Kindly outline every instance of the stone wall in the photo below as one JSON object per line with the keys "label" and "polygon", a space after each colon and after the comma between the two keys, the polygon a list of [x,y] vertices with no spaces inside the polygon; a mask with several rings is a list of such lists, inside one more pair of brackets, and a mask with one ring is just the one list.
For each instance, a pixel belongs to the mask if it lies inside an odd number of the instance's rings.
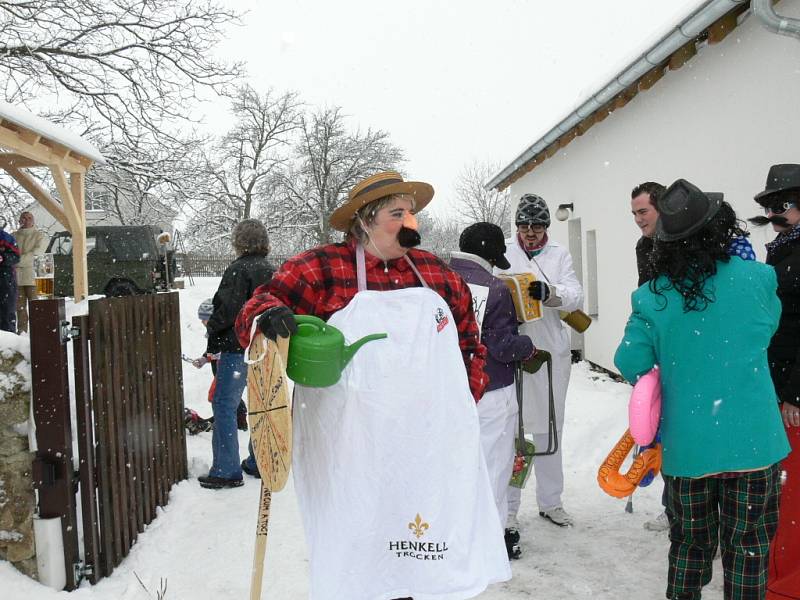
{"label": "stone wall", "polygon": [[26,337],[20,337],[0,331],[0,406],[0,559],[8,560],[22,572],[32,577],[36,577],[36,566],[33,530],[33,516],[35,504],[35,494],[32,486],[31,467],[33,455],[29,450],[28,435],[28,423],[30,412],[30,371],[28,341]]}

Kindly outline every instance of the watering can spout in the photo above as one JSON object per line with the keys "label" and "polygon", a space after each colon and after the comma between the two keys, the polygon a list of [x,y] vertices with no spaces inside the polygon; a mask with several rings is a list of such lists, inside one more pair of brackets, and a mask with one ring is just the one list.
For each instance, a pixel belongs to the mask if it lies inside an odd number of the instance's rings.
{"label": "watering can spout", "polygon": [[343,367],[348,364],[357,351],[365,344],[371,341],[387,338],[389,336],[385,333],[378,333],[365,336],[348,346],[345,346],[343,350]]}

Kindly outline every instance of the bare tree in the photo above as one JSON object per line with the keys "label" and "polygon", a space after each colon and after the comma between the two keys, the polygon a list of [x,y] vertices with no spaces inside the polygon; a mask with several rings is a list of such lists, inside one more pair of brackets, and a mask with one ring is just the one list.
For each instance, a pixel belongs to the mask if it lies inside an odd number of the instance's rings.
{"label": "bare tree", "polygon": [[499,164],[488,162],[475,162],[467,165],[462,169],[457,177],[455,185],[455,205],[462,211],[464,223],[485,222],[494,223],[502,228],[506,235],[510,235],[510,211],[507,191],[499,192],[495,189],[489,190],[484,189],[484,183],[499,170]]}
{"label": "bare tree", "polygon": [[283,171],[274,198],[268,206],[270,228],[293,237],[301,247],[329,243],[339,236],[330,228],[329,217],[350,189],[361,179],[382,170],[396,169],[404,159],[402,150],[390,142],[388,133],[380,130],[350,131],[341,108],[319,109],[303,118],[299,141],[296,147],[296,157],[291,166]]}
{"label": "bare tree", "polygon": [[261,95],[248,84],[239,88],[233,99],[232,112],[236,119],[233,128],[212,147],[203,151],[202,163],[204,175],[195,181],[189,211],[191,218],[186,235],[204,247],[211,243],[209,232],[229,233],[239,220],[263,213],[263,205],[274,190],[280,172],[291,158],[297,133],[301,126],[301,104],[295,92],[279,94],[271,89]]}
{"label": "bare tree", "polygon": [[195,181],[203,175],[202,165],[197,160],[197,149],[205,141],[197,138],[177,139],[169,137],[155,142],[148,134],[135,139],[128,139],[107,144],[100,149],[109,160],[108,165],[97,165],[87,174],[87,189],[105,199],[103,209],[115,217],[122,225],[164,223],[170,223],[190,200]]}
{"label": "bare tree", "polygon": [[29,104],[29,100],[36,101],[39,112],[57,104],[66,119],[83,124],[83,133],[89,133],[100,122],[107,139],[127,135],[129,131],[150,130],[165,135],[165,122],[187,119],[187,107],[195,98],[199,87],[221,88],[242,74],[241,64],[226,65],[214,59],[213,50],[228,25],[237,22],[238,16],[232,11],[204,0],[0,0],[0,80],[4,81],[7,100]]}
{"label": "bare tree", "polygon": [[239,88],[233,102],[232,111],[237,120],[233,129],[223,137],[213,159],[207,159],[207,168],[216,185],[211,192],[217,204],[233,222],[250,217],[257,200],[267,192],[272,180],[277,176],[277,169],[286,163],[291,153],[292,133],[301,127],[300,106],[297,93],[287,92],[279,95],[273,89],[260,96],[250,85]]}
{"label": "bare tree", "polygon": [[449,220],[445,220],[433,214],[423,211],[417,215],[418,224],[420,236],[422,240],[421,247],[435,254],[444,260],[448,260],[452,251],[457,251],[459,247],[458,243],[462,226],[457,221]]}

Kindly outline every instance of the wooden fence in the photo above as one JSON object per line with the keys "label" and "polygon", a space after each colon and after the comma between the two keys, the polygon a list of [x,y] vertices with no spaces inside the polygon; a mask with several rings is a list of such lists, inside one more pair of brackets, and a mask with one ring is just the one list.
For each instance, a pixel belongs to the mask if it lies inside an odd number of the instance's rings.
{"label": "wooden fence", "polygon": [[[32,301],[31,341],[33,397],[38,449],[34,472],[40,498],[50,516],[62,516],[68,589],[74,589],[85,574],[94,584],[117,568],[147,524],[155,520],[158,506],[166,506],[171,485],[187,477],[186,439],[182,420],[183,404],[178,293],[166,293],[94,300],[89,302],[89,315],[74,317],[71,328],[63,318],[63,299]],[[76,418],[84,563],[79,560],[74,496],[76,488],[70,466],[72,458],[71,415],[54,404],[69,406],[67,377],[52,378],[52,372],[66,372],[66,338],[73,340]],[[64,469],[48,468],[51,463],[59,464],[61,454],[66,455]],[[52,357],[64,358],[54,366]]]}
{"label": "wooden fence", "polygon": [[[198,253],[191,252],[187,253],[175,253],[178,273],[182,276],[189,277],[220,277],[228,266],[237,258],[233,255],[225,255],[205,253]],[[268,261],[276,267],[282,264],[289,257],[281,255],[268,255]]]}

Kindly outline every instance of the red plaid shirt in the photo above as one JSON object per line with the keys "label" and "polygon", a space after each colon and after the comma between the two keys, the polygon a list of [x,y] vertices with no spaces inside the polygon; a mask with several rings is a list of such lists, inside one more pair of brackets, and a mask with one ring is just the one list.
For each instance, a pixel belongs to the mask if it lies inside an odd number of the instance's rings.
{"label": "red plaid shirt", "polygon": [[[315,315],[325,320],[348,304],[358,291],[356,269],[355,242],[332,244],[311,249],[287,260],[268,283],[257,288],[237,317],[236,330],[241,346],[246,347],[249,343],[251,325],[256,316],[277,305],[284,304],[296,313]],[[476,401],[480,399],[489,381],[483,370],[487,350],[479,341],[479,328],[473,312],[471,293],[463,279],[432,253],[411,248],[408,254],[427,284],[447,302],[454,317],[459,337],[459,345],[467,371],[471,391]],[[365,253],[367,289],[385,291],[421,286],[416,275],[404,259],[389,260],[384,267],[384,260]]]}

